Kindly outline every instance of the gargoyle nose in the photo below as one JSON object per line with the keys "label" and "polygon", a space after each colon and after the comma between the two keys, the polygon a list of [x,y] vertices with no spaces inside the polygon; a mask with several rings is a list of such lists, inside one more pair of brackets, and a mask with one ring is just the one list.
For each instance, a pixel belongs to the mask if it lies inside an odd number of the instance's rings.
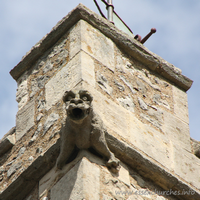
{"label": "gargoyle nose", "polygon": [[84,102],[80,99],[73,99],[69,102],[76,104],[76,105]]}

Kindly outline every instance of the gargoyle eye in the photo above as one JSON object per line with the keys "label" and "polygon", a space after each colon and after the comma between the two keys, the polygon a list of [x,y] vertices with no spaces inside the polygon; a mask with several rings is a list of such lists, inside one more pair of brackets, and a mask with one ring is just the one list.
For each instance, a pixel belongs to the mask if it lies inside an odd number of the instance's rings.
{"label": "gargoyle eye", "polygon": [[68,96],[67,99],[67,101],[70,101],[73,97],[72,96]]}
{"label": "gargoyle eye", "polygon": [[87,101],[92,102],[93,98],[92,97],[88,92],[84,90],[80,90],[79,93],[80,97],[83,101]]}
{"label": "gargoyle eye", "polygon": [[83,101],[87,101],[88,99],[88,97],[87,96],[83,96],[82,99]]}

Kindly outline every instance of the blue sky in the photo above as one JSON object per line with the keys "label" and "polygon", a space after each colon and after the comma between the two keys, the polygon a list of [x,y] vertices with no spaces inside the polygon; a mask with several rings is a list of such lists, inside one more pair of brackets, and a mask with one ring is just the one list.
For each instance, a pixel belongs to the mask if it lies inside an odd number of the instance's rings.
{"label": "blue sky", "polygon": [[[166,60],[182,70],[183,74],[194,81],[192,87],[188,92],[189,111],[190,123],[190,129],[191,137],[200,141],[200,133],[199,129],[200,117],[200,105],[199,101],[200,95],[200,21],[200,0],[175,0],[171,1],[157,0],[126,0],[122,1],[118,0],[113,0],[115,10],[128,25],[132,30],[134,34],[140,34],[143,38],[153,26],[157,29],[157,33],[152,36],[145,44],[146,47]],[[15,99],[17,85],[13,78],[10,76],[9,71],[17,64],[30,48],[36,44],[46,33],[50,32],[51,28],[69,12],[80,3],[82,3],[89,8],[98,13],[93,0],[72,0],[74,1],[64,0],[1,0],[0,3],[0,114],[0,139],[15,125],[15,118],[17,111],[17,103]],[[97,0],[102,5],[101,0]]]}

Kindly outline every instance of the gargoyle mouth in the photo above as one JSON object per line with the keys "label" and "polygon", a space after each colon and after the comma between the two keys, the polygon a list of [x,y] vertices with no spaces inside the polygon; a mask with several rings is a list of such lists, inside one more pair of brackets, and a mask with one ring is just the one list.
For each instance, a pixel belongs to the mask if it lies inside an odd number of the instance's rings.
{"label": "gargoyle mouth", "polygon": [[70,110],[69,113],[69,117],[74,120],[80,120],[85,118],[89,113],[89,109],[85,109],[87,110],[79,108],[78,108],[74,108]]}
{"label": "gargoyle mouth", "polygon": [[84,114],[83,110],[79,108],[76,108],[72,110],[72,115],[75,117],[73,118],[81,119],[84,115]]}

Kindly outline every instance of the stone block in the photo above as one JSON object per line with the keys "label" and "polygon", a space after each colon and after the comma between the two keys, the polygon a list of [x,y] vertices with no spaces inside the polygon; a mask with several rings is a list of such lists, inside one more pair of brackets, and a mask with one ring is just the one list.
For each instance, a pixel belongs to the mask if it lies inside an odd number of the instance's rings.
{"label": "stone block", "polygon": [[81,51],[81,39],[82,33],[81,28],[82,20],[81,20],[71,28],[69,36],[69,58],[72,59],[77,53]]}
{"label": "stone block", "polygon": [[129,122],[129,133],[130,137],[129,142],[134,146],[139,149],[147,155],[155,160],[164,166],[167,166],[170,170],[171,168],[171,160],[173,159],[171,155],[171,151],[170,140],[163,135],[163,133],[159,131],[148,125],[146,125],[136,118],[134,114],[130,113]]}
{"label": "stone block", "polygon": [[120,163],[120,168],[119,173],[117,177],[117,178],[128,186],[130,186],[130,182],[129,171],[126,165],[121,162]]}
{"label": "stone block", "polygon": [[103,121],[105,126],[106,127],[114,132],[120,136],[124,138],[125,138],[129,139],[128,130],[128,117],[127,119],[128,114],[126,114],[130,111],[128,111],[120,105],[117,104],[100,93],[96,91],[94,94],[94,99],[93,104],[95,111],[99,114]]}
{"label": "stone block", "polygon": [[148,107],[147,104],[143,101],[144,100],[139,97],[138,98],[138,102],[140,106],[141,109],[144,110],[148,110]]}
{"label": "stone block", "polygon": [[16,100],[18,103],[18,109],[21,109],[26,103],[28,99],[28,87],[27,80],[27,76],[24,76],[21,81],[18,85],[17,91],[16,94]]}
{"label": "stone block", "polygon": [[35,103],[34,98],[33,100],[28,102],[23,108],[18,111],[16,118],[16,141],[18,141],[33,125],[34,127],[34,123],[35,107]]}
{"label": "stone block", "polygon": [[113,90],[111,86],[110,86],[108,81],[105,76],[103,76],[98,70],[97,75],[97,82],[100,88],[106,92],[107,94],[112,95]]}
{"label": "stone block", "polygon": [[[129,187],[131,186],[130,179],[129,170],[127,166],[124,163],[120,162],[120,168],[118,173],[116,174],[111,173],[106,167],[104,169],[103,167],[101,173],[103,176],[101,178],[101,183],[104,184],[109,192],[113,191],[115,188],[115,187],[119,188],[119,186],[123,186],[123,188]],[[102,190],[103,186],[102,188],[101,186],[101,192]]]}
{"label": "stone block", "polygon": [[45,123],[44,124],[44,130],[42,135],[43,137],[50,128],[51,127],[52,127],[55,122],[59,119],[59,115],[55,113],[53,113],[49,116],[48,117]]}
{"label": "stone block", "polygon": [[69,36],[70,40],[70,58],[71,58],[81,50],[83,50],[103,64],[105,66],[114,71],[115,66],[114,63],[114,45],[111,39],[108,38],[99,31],[99,30],[95,29],[89,24],[85,21],[84,20],[80,20],[72,29]]}
{"label": "stone block", "polygon": [[[136,194],[132,195],[126,200],[144,200],[144,198],[140,195],[134,195]],[[138,190],[133,191],[136,192]],[[147,196],[146,199],[148,199]]]}
{"label": "stone block", "polygon": [[125,97],[119,98],[117,100],[120,104],[121,105],[128,110],[132,112],[134,112],[135,105],[132,97],[130,95]]}
{"label": "stone block", "polygon": [[48,173],[47,173],[40,179],[39,184],[39,194],[40,198],[46,195],[47,197],[48,190],[50,190],[60,179],[62,177],[66,174],[78,163],[84,158],[86,158],[90,160],[90,162],[95,163],[99,165],[105,165],[105,161],[98,157],[86,150],[80,150],[76,158],[71,162],[65,165],[62,169],[63,170],[57,170],[55,165]]}
{"label": "stone block", "polygon": [[110,196],[103,194],[103,200],[111,200],[114,199]]}
{"label": "stone block", "polygon": [[179,144],[181,147],[186,149],[191,152],[190,135],[189,129],[189,125],[181,120],[176,116],[166,111],[163,111],[164,119],[163,130],[166,136],[167,137],[171,140],[172,144]]}
{"label": "stone block", "polygon": [[64,66],[57,74],[52,77],[46,85],[45,87],[46,91],[46,107],[47,111],[49,109],[62,98],[63,95],[66,90],[69,90],[76,86],[77,84],[83,80],[87,81],[90,85],[95,85],[95,81],[94,64],[93,60],[89,55],[82,51],[81,51],[74,57],[69,62],[69,63]]}
{"label": "stone block", "polygon": [[1,156],[14,146],[15,142],[16,142],[15,135],[16,134],[11,134],[13,135],[9,135],[4,139],[0,141],[0,156]]}
{"label": "stone block", "polygon": [[127,86],[131,91],[133,95],[136,94],[136,90],[134,89],[132,85],[124,76],[120,76],[120,79],[124,82],[125,86],[126,84]]}
{"label": "stone block", "polygon": [[56,183],[51,190],[51,199],[53,200],[57,200],[57,199],[61,200],[72,199],[85,199],[90,200],[99,199],[100,185],[100,171],[99,167],[92,163],[86,158],[82,158],[81,160]]}
{"label": "stone block", "polygon": [[184,122],[189,124],[189,121],[188,106],[187,93],[184,91],[174,86],[172,86],[173,95],[174,103],[174,112],[177,117],[184,121]]}
{"label": "stone block", "polygon": [[94,87],[96,82],[95,79],[95,74],[94,61],[92,57],[87,54],[83,51],[81,51],[80,54],[81,65],[81,69],[82,79],[88,83],[92,86]]}
{"label": "stone block", "polygon": [[176,174],[182,178],[188,183],[200,190],[200,175],[199,171],[200,167],[200,159],[197,158],[197,157],[186,150],[182,148],[183,147],[179,145],[175,145],[173,146],[174,162],[174,170],[175,174]]}
{"label": "stone block", "polygon": [[10,176],[14,174],[20,167],[21,169],[22,163],[23,162],[20,162],[13,164],[9,169],[7,172],[7,177],[10,178]]}
{"label": "stone block", "polygon": [[30,97],[32,97],[41,89],[42,89],[49,78],[50,77],[45,75],[41,75],[36,78],[31,80],[31,90]]}
{"label": "stone block", "polygon": [[72,88],[79,82],[82,80],[80,70],[81,70],[80,61],[78,56],[77,56],[74,58],[66,65],[55,75],[49,80],[45,87],[46,94],[46,107],[47,111],[49,109],[61,99],[63,95],[66,90],[70,90]]}

